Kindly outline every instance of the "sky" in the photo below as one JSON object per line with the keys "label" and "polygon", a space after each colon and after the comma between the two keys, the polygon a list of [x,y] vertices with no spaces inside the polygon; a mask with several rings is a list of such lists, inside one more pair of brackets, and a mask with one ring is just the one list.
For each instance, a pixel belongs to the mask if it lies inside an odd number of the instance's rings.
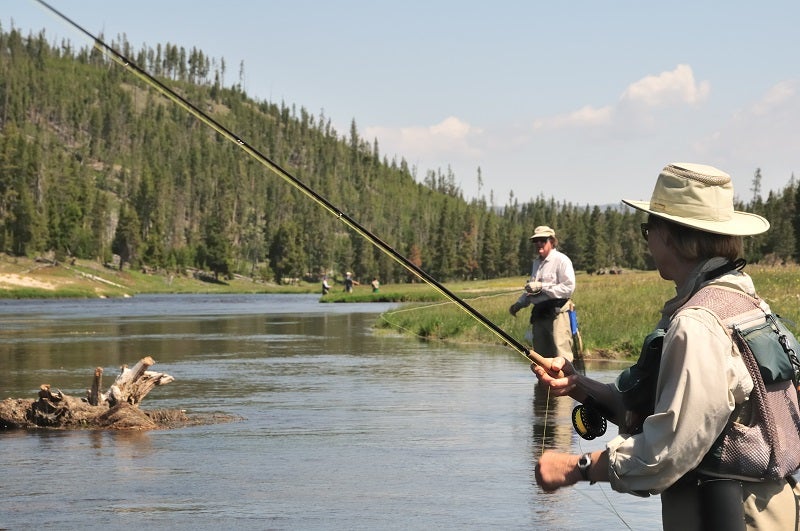
{"label": "sky", "polygon": [[[715,166],[731,174],[738,199],[752,200],[755,171],[761,171],[761,195],[781,191],[800,170],[800,3],[795,0],[730,1],[675,0],[668,2],[622,0],[520,1],[426,0],[280,0],[159,0],[48,0],[51,5],[108,43],[122,34],[135,49],[168,43],[199,51],[226,64],[225,86],[241,82],[249,97],[293,106],[330,121],[340,136],[348,136],[353,120],[362,139],[378,143],[381,156],[406,160],[420,182],[429,171],[451,172],[466,198],[484,197],[497,205],[506,205],[512,195],[521,204],[539,197],[581,205],[618,205],[621,198],[648,200],[659,171],[670,162],[696,162]],[[89,45],[87,39],[32,0],[0,0],[0,23],[6,32],[12,25],[26,33],[44,31],[49,42]]]}

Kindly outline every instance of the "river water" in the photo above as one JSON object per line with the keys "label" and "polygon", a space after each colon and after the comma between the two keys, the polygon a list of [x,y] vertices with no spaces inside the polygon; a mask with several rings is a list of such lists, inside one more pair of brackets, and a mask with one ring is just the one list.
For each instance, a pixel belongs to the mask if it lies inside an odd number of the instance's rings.
{"label": "river water", "polygon": [[[240,421],[142,433],[91,431],[0,431],[0,529],[62,528],[235,529],[403,529],[516,530],[660,529],[660,504],[657,497],[643,499],[612,492],[606,484],[583,484],[545,495],[532,478],[535,460],[545,447],[578,453],[599,448],[612,432],[592,442],[579,439],[570,427],[570,399],[547,400],[520,354],[500,346],[465,346],[434,343],[371,330],[386,304],[319,304],[317,295],[170,295],[112,299],[53,301],[0,301],[0,398],[35,398],[40,384],[47,383],[72,396],[84,396],[97,366],[104,367],[104,386],[111,385],[122,364],[132,365],[148,354],[158,362],[150,370],[169,373],[176,381],[153,390],[142,403],[143,408],[184,408],[190,413],[222,413],[239,417]],[[589,374],[610,382],[621,367],[588,366]]]}

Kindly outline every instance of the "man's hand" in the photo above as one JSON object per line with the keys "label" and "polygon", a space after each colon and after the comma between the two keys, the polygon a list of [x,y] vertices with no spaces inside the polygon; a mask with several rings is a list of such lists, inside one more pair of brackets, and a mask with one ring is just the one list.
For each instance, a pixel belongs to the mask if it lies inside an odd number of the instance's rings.
{"label": "man's hand", "polygon": [[509,311],[512,316],[516,316],[517,312],[524,307],[524,306],[517,302],[513,304],[510,306]]}
{"label": "man's hand", "polygon": [[529,281],[525,286],[525,291],[531,295],[535,295],[539,294],[542,290],[542,283],[538,281]]}
{"label": "man's hand", "polygon": [[572,485],[578,482],[581,478],[580,473],[577,469],[577,463],[580,456],[576,455],[551,451],[546,451],[542,455],[535,466],[535,478],[538,485],[546,492],[552,492],[562,487]]}
{"label": "man's hand", "polygon": [[549,368],[545,368],[535,362],[531,364],[531,369],[538,379],[540,383],[549,387],[552,394],[556,396],[567,396],[575,390],[579,376],[578,376],[573,364],[564,357],[559,356],[552,359]]}

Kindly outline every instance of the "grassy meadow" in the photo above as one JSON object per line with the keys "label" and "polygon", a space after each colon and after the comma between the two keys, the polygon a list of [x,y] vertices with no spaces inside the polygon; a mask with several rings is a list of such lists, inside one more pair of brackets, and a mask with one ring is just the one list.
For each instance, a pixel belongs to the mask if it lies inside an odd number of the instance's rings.
{"label": "grassy meadow", "polygon": [[[574,300],[587,358],[634,358],[638,356],[642,341],[659,319],[662,303],[674,295],[674,285],[662,279],[654,272],[628,272],[618,275],[596,275],[578,274]],[[497,337],[455,304],[443,302],[440,294],[437,302],[413,303],[382,315],[377,327],[398,330],[424,338],[478,343],[499,342]],[[451,291],[512,336],[522,340],[528,327],[529,310],[522,310],[513,318],[508,312],[508,308],[521,292],[525,278],[513,279],[501,279],[479,283],[454,283],[446,285]],[[800,328],[792,323],[800,324],[800,267],[761,267],[756,265],[745,268],[753,277],[761,297],[768,301],[774,311],[790,321],[790,327],[800,336]]]}

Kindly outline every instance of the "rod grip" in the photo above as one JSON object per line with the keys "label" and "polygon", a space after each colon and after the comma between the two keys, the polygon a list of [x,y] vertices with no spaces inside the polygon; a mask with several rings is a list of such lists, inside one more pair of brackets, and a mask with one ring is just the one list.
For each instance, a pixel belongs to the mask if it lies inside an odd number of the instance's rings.
{"label": "rod grip", "polygon": [[[550,372],[552,366],[552,362],[554,358],[547,358],[542,356],[531,349],[528,352],[527,356],[532,362]],[[563,378],[565,375],[563,371],[559,371],[556,377]]]}

